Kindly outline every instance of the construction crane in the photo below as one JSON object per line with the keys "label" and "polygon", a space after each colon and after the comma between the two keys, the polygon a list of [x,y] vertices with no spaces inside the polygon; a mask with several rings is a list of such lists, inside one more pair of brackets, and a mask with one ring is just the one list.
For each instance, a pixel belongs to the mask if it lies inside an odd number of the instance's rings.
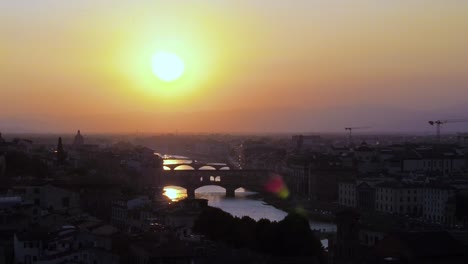
{"label": "construction crane", "polygon": [[348,145],[351,145],[352,143],[352,132],[353,130],[366,129],[371,127],[369,126],[363,126],[361,127],[345,127],[345,130],[349,131],[348,138]]}
{"label": "construction crane", "polygon": [[440,141],[441,127],[443,124],[450,123],[455,123],[468,122],[468,119],[464,118],[465,119],[458,119],[440,120],[428,121],[428,123],[432,126],[436,126],[436,138],[439,143]]}

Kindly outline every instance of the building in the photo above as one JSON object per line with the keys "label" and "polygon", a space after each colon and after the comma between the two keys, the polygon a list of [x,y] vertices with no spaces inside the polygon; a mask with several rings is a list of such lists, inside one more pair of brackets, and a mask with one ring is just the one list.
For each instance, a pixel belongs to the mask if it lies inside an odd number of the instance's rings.
{"label": "building", "polygon": [[456,224],[456,197],[457,189],[452,186],[444,184],[432,184],[425,187],[423,193],[423,210],[422,214],[424,219],[428,222],[452,226]]}
{"label": "building", "polygon": [[447,176],[456,173],[460,173],[467,168],[466,158],[461,152],[454,148],[442,146],[431,146],[429,147],[422,146],[418,147],[412,147],[395,155],[394,160],[399,161],[401,167],[401,172],[407,172],[405,173],[413,172],[436,173],[441,176]]}
{"label": "building", "polygon": [[424,192],[422,186],[413,184],[398,182],[384,182],[376,185],[376,198],[375,209],[380,212],[392,214],[408,215],[416,217],[421,216],[423,211],[423,206]]}
{"label": "building", "polygon": [[14,256],[15,260],[14,263],[19,264],[29,264],[36,263],[43,254],[43,247],[44,249],[43,241],[47,239],[48,236],[46,232],[23,232],[25,233],[14,234]]}
{"label": "building", "polygon": [[356,208],[357,206],[356,183],[356,181],[352,180],[348,181],[342,181],[338,183],[338,196],[339,194],[338,202],[339,204],[347,207]]}
{"label": "building", "polygon": [[287,162],[290,170],[290,174],[287,177],[288,186],[290,187],[292,194],[309,198],[312,201],[317,202],[332,203],[338,201],[339,189],[338,182],[343,179],[352,179],[355,175],[355,171],[345,168],[339,159],[335,156],[310,153],[310,154],[291,156]]}
{"label": "building", "polygon": [[112,204],[111,223],[122,230],[127,230],[131,232],[133,230],[141,230],[145,218],[151,218],[152,216],[146,212],[148,210],[144,210],[147,206],[151,205],[151,201],[146,197],[138,197],[133,199],[123,200],[117,201]]}
{"label": "building", "polygon": [[366,142],[362,142],[358,147],[354,149],[354,162],[356,165],[359,173],[368,173],[377,172],[381,170],[381,166],[378,154],[378,151],[374,148],[370,147]]}
{"label": "building", "polygon": [[14,238],[14,251],[15,255],[14,264],[49,264],[72,263],[94,264],[103,263],[118,264],[120,259],[119,255],[112,252],[115,247],[114,238],[117,234],[117,230],[111,226],[105,225],[101,225],[95,226],[88,230],[80,229],[75,226],[69,225],[65,225],[52,232],[40,232],[32,231],[15,233]]}
{"label": "building", "polygon": [[6,171],[6,162],[5,155],[1,154],[0,155],[0,178],[1,178],[5,175]]}
{"label": "building", "polygon": [[375,250],[376,258],[373,263],[408,263],[406,264],[419,263],[447,264],[452,263],[468,263],[467,252],[467,248],[448,233],[444,231],[411,231],[394,233],[387,236],[376,245]]}
{"label": "building", "polygon": [[375,210],[376,204],[376,190],[375,186],[378,184],[388,180],[388,178],[366,178],[358,180],[350,180],[340,181],[338,184],[338,197],[338,204],[348,207],[371,211]]}
{"label": "building", "polygon": [[73,147],[80,147],[84,145],[84,138],[81,134],[80,130],[78,130],[73,142]]}
{"label": "building", "polygon": [[318,150],[322,147],[324,142],[321,137],[322,136],[316,135],[294,135],[296,136],[292,136],[292,144],[295,150],[299,151],[308,150]]}
{"label": "building", "polygon": [[359,223],[360,215],[354,211],[348,210],[337,212],[336,217],[337,230],[336,237],[337,238],[331,239],[329,246],[329,257],[330,263],[354,263],[359,257],[359,252],[361,248],[359,238]]}

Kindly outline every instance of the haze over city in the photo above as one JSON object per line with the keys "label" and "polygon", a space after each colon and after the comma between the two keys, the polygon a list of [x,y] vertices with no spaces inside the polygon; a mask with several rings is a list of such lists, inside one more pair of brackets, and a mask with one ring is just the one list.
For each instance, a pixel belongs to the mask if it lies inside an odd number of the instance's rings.
{"label": "haze over city", "polygon": [[468,34],[468,0],[407,0],[85,0],[0,0],[0,264],[150,264],[154,263],[207,264],[453,264],[468,263]]}
{"label": "haze over city", "polygon": [[[169,1],[83,1],[71,2],[47,0],[43,1],[2,1],[0,11],[0,53],[1,65],[0,129],[6,132],[61,132],[81,129],[90,132],[262,132],[294,132],[341,131],[347,125],[371,125],[374,131],[406,131],[433,132],[433,128],[426,124],[428,120],[465,117],[468,94],[468,39],[463,32],[468,32],[468,1],[293,1]],[[156,76],[151,65],[152,57],[160,51],[175,53],[183,62],[185,67],[179,79],[167,83]],[[444,131],[462,131],[466,124],[451,124]]]}

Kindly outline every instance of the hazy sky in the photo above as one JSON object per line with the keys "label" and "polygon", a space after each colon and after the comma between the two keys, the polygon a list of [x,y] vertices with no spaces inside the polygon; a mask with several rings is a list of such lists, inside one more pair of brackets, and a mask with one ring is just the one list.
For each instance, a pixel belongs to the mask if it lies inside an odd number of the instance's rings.
{"label": "hazy sky", "polygon": [[[364,0],[335,1],[331,0],[277,1],[270,0],[196,1],[143,1],[89,0],[73,1],[51,0],[0,0],[0,130],[71,131],[79,128],[91,132],[128,132],[132,131],[163,132],[179,130],[184,132],[259,131],[308,131],[337,130],[349,125],[371,124],[384,130],[389,128],[378,120],[391,120],[396,124],[412,124],[414,120],[422,122],[410,129],[428,130],[426,118],[462,117],[468,108],[468,1]],[[185,61],[186,71],[180,80],[170,83],[161,82],[151,71],[151,57],[159,51],[169,51],[177,54]]]}

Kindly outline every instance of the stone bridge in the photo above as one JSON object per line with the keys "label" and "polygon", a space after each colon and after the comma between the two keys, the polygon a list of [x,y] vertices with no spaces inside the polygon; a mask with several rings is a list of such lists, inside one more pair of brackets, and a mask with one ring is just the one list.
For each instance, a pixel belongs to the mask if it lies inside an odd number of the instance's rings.
{"label": "stone bridge", "polygon": [[203,168],[207,168],[211,170],[230,170],[231,168],[230,166],[222,163],[200,163],[192,160],[188,160],[188,163],[168,164],[164,164],[164,168],[165,167],[170,170],[175,170],[179,167],[184,166],[182,167],[188,166],[192,168],[194,169],[192,170],[203,170]]}
{"label": "stone bridge", "polygon": [[[259,192],[265,192],[265,185],[272,174],[272,172],[267,170],[221,170],[222,167],[227,167],[224,164],[220,169],[212,170],[200,170],[196,169],[192,170],[176,170],[172,169],[163,171],[159,180],[159,184],[161,187],[168,186],[176,186],[185,188],[189,198],[195,198],[195,189],[209,185],[214,185],[222,187],[226,189],[226,197],[235,197],[235,190],[239,188],[244,188],[250,191]],[[175,168],[182,164],[177,164],[178,165],[173,167]],[[192,164],[183,164],[186,165],[192,166]]]}

